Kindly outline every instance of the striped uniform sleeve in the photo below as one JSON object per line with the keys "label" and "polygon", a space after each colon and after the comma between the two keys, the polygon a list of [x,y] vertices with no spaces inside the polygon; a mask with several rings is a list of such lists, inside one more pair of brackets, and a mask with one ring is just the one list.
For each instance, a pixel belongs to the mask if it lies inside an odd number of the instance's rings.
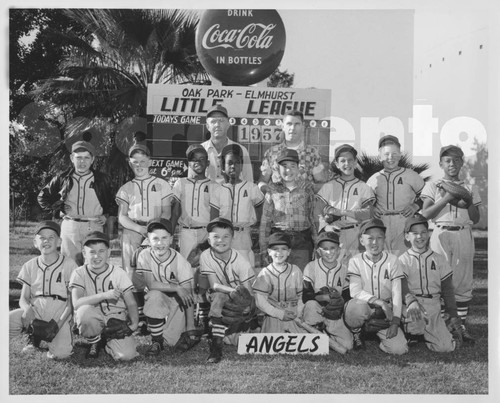
{"label": "striped uniform sleeve", "polygon": [[348,268],[347,275],[349,281],[349,285],[350,293],[351,297],[362,300],[366,302],[370,302],[376,299],[376,297],[363,289],[363,284],[359,266],[360,254],[358,257],[352,258],[349,262]]}
{"label": "striped uniform sleeve", "polygon": [[32,261],[36,259],[36,258],[24,264],[23,265],[16,279],[19,283],[24,284],[31,287],[31,281],[32,283],[31,277],[29,274],[29,264],[35,264],[37,263]]}
{"label": "striped uniform sleeve", "polygon": [[124,204],[129,205],[130,198],[128,188],[128,184],[131,182],[127,182],[127,183],[120,187],[115,197],[116,202]]}
{"label": "striped uniform sleeve", "polygon": [[208,275],[212,275],[216,274],[215,270],[211,267],[211,262],[212,264],[213,260],[210,256],[210,249],[207,249],[201,253],[199,260],[200,269],[200,273],[203,274]]}
{"label": "striped uniform sleeve", "polygon": [[178,201],[176,202],[181,203],[182,198],[184,189],[183,182],[182,178],[179,178],[175,183],[172,189],[172,199]]}
{"label": "striped uniform sleeve", "polygon": [[194,286],[194,275],[192,266],[188,262],[183,256],[176,252],[177,268],[177,273],[175,273],[180,285],[186,285],[190,284]]}
{"label": "striped uniform sleeve", "polygon": [[402,314],[402,308],[403,303],[402,298],[402,280],[404,277],[402,267],[399,260],[395,259],[394,263],[391,270],[390,274],[392,282],[392,308],[394,317],[392,323],[398,325]]}
{"label": "striped uniform sleeve", "polygon": [[210,207],[220,210],[221,207],[220,196],[222,192],[221,186],[217,183],[213,181],[209,183],[210,201],[209,200]]}
{"label": "striped uniform sleeve", "polygon": [[411,183],[410,181],[411,186],[415,193],[417,197],[419,197],[425,185],[425,183],[422,177],[416,172],[412,170],[410,170],[412,174],[411,177]]}
{"label": "striped uniform sleeve", "polygon": [[83,265],[81,269],[74,270],[70,278],[69,287],[69,289],[76,288],[85,289],[85,280],[83,276],[84,271],[85,269]]}
{"label": "striped uniform sleeve", "polygon": [[252,284],[255,279],[255,273],[249,261],[248,261],[239,255],[239,259],[238,257],[233,264],[233,271],[237,274],[240,284]]}
{"label": "striped uniform sleeve", "polygon": [[317,203],[319,203],[323,207],[329,204],[329,201],[332,196],[333,191],[333,186],[331,182],[328,182],[322,185],[320,189],[316,194],[315,197]]}
{"label": "striped uniform sleeve", "polygon": [[122,293],[124,293],[128,291],[132,291],[134,288],[133,284],[128,275],[122,268],[115,266],[114,267],[114,271],[118,274],[117,279],[118,282],[117,287]]}
{"label": "striped uniform sleeve", "polygon": [[147,257],[150,252],[148,249],[143,249],[139,254],[137,260],[137,264],[136,273],[139,274],[143,274],[147,273],[152,274],[152,271]]}
{"label": "striped uniform sleeve", "polygon": [[310,300],[314,300],[316,295],[315,288],[315,278],[314,273],[315,275],[314,269],[315,263],[314,262],[310,262],[305,266],[303,274],[303,291],[302,298],[303,304]]}
{"label": "striped uniform sleeve", "polygon": [[374,204],[376,199],[375,196],[373,189],[365,183],[364,183],[361,190],[362,194],[362,201],[363,199],[361,206],[364,208]]}
{"label": "striped uniform sleeve", "polygon": [[166,202],[169,203],[171,198],[172,198],[173,194],[172,188],[168,182],[164,180],[162,184],[162,202]]}
{"label": "striped uniform sleeve", "polygon": [[472,202],[475,207],[476,205],[476,207],[482,204],[482,201],[479,192],[478,188],[476,185],[472,185],[471,191],[473,200]]}
{"label": "striped uniform sleeve", "polygon": [[435,182],[429,183],[429,182],[425,184],[420,196],[421,199],[428,199],[434,202],[436,197],[437,187]]}
{"label": "striped uniform sleeve", "polygon": [[264,195],[259,188],[257,184],[252,184],[251,191],[251,199],[254,206],[254,207],[258,207],[264,203]]}

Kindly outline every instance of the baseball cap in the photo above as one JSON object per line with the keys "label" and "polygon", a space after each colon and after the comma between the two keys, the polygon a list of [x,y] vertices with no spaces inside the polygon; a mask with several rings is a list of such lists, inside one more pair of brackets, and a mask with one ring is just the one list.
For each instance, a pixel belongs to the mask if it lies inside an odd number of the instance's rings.
{"label": "baseball cap", "polygon": [[150,156],[150,152],[146,144],[142,143],[134,143],[130,148],[128,154],[129,158],[130,157],[134,154],[133,153],[137,151],[141,151],[142,152],[148,156]]}
{"label": "baseball cap", "polygon": [[354,158],[358,157],[357,156],[357,152],[355,148],[348,144],[343,144],[339,146],[335,149],[335,151],[334,158],[337,159],[342,152],[349,152],[353,154]]}
{"label": "baseball cap", "polygon": [[232,222],[227,219],[219,217],[215,218],[216,219],[211,220],[207,226],[207,232],[211,232],[216,226],[228,227],[233,231],[234,231],[234,227],[232,223]]}
{"label": "baseball cap", "polygon": [[170,221],[166,219],[162,218],[158,218],[160,219],[153,219],[148,222],[146,228],[148,233],[149,233],[156,229],[161,228],[165,229],[168,233],[172,235],[173,233],[172,225]]}
{"label": "baseball cap", "polygon": [[406,233],[410,231],[412,226],[418,224],[424,224],[428,229],[429,225],[428,220],[423,216],[420,214],[416,214],[412,216],[407,218],[405,222],[404,232]]}
{"label": "baseball cap", "polygon": [[401,145],[398,138],[392,135],[385,135],[379,139],[378,148],[380,148],[387,143],[393,143],[401,147]]}
{"label": "baseball cap", "polygon": [[87,151],[94,156],[96,155],[96,151],[94,146],[89,142],[85,141],[77,141],[72,145],[71,152],[86,151]]}
{"label": "baseball cap", "polygon": [[213,105],[208,111],[206,116],[208,119],[212,113],[219,112],[223,114],[228,118],[229,118],[229,116],[226,108],[221,105]]}
{"label": "baseball cap", "polygon": [[339,235],[336,233],[332,231],[323,231],[318,234],[318,236],[316,242],[316,246],[319,246],[321,242],[325,241],[329,241],[338,244],[340,244]]}
{"label": "baseball cap", "polygon": [[445,154],[455,153],[462,157],[464,156],[463,150],[459,147],[454,145],[447,145],[449,146],[445,146],[440,149],[440,158]]}
{"label": "baseball cap", "polygon": [[37,227],[35,231],[35,235],[37,235],[41,230],[46,229],[50,229],[56,232],[58,236],[60,236],[60,232],[61,230],[59,224],[56,223],[56,222],[48,220],[49,221],[44,221],[40,223]]}
{"label": "baseball cap", "polygon": [[372,228],[379,228],[386,232],[386,228],[383,222],[379,219],[374,218],[365,221],[361,224],[360,229],[360,235],[364,234],[366,231]]}
{"label": "baseball cap", "polygon": [[277,161],[278,165],[279,164],[285,161],[292,161],[297,163],[298,164],[299,163],[299,159],[297,151],[292,149],[286,149],[282,151],[282,153],[278,156]]}
{"label": "baseball cap", "polygon": [[242,151],[241,147],[237,144],[227,144],[222,150],[220,156],[222,158],[224,158],[226,154],[232,153],[241,157],[242,155]]}
{"label": "baseball cap", "polygon": [[200,144],[194,144],[189,146],[186,152],[186,155],[188,159],[189,161],[191,157],[195,152],[201,152],[205,154],[208,158],[208,154],[205,148]]}
{"label": "baseball cap", "polygon": [[289,247],[290,249],[291,245],[291,241],[290,237],[286,234],[281,232],[276,232],[272,234],[271,234],[268,241],[268,248],[271,248],[272,246],[279,245],[285,245]]}
{"label": "baseball cap", "polygon": [[109,246],[110,242],[109,237],[105,234],[99,231],[93,231],[86,236],[83,242],[83,245],[86,246],[86,244],[92,241],[104,242],[109,248]]}

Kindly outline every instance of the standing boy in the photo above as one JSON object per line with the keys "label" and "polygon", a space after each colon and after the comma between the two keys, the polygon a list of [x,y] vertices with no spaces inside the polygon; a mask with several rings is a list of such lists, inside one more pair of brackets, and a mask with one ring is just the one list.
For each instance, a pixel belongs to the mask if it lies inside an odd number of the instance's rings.
{"label": "standing boy", "polygon": [[[465,342],[474,342],[474,338],[470,334],[465,326],[472,294],[473,270],[473,259],[475,251],[474,239],[472,233],[472,225],[478,222],[480,218],[479,206],[481,202],[477,187],[459,179],[460,171],[463,165],[463,152],[458,146],[450,145],[441,148],[439,164],[444,173],[444,178],[427,184],[422,193],[423,204],[422,215],[434,222],[435,226],[430,241],[430,247],[434,251],[445,256],[453,272],[453,283],[458,315],[462,322],[463,338]],[[449,182],[463,187],[469,193],[468,202],[464,204],[458,202],[453,195],[443,189],[443,182]]]}
{"label": "standing boy", "polygon": [[[71,276],[69,287],[75,312],[75,322],[81,335],[90,343],[86,355],[87,359],[96,359],[103,345],[105,350],[115,361],[128,361],[138,356],[135,339],[132,334],[138,327],[138,313],[136,301],[132,292],[133,284],[125,271],[120,267],[108,263],[111,252],[108,236],[100,232],[96,231],[89,234],[84,241],[83,254],[86,260],[86,264],[76,269]],[[119,323],[127,330],[125,335],[115,338],[107,338],[102,335],[107,333],[111,326],[112,322]]]}
{"label": "standing boy", "polygon": [[291,252],[291,241],[289,235],[282,233],[272,233],[268,240],[268,253],[272,261],[269,265],[260,271],[253,285],[254,294],[257,307],[265,314],[261,329],[261,333],[307,333],[294,320],[302,316],[304,305],[302,300],[303,286],[303,275],[301,270],[294,264],[287,262]]}
{"label": "standing boy", "polygon": [[141,320],[146,320],[143,316],[144,296],[144,279],[136,274],[136,268],[132,263],[134,253],[140,246],[147,234],[146,226],[148,221],[159,218],[169,219],[171,214],[170,206],[172,193],[169,183],[161,178],[150,175],[149,170],[151,165],[150,152],[146,145],[139,142],[132,145],[128,153],[128,163],[134,174],[134,178],[119,189],[116,195],[116,200],[119,206],[118,220],[123,228],[121,239],[122,265],[128,274],[134,285],[134,293],[137,303]]}
{"label": "standing boy", "polygon": [[157,219],[149,222],[147,226],[148,239],[151,247],[140,251],[137,262],[137,271],[144,277],[148,290],[145,298],[144,313],[147,318],[148,327],[151,332],[152,343],[147,352],[148,355],[156,356],[164,349],[164,339],[168,345],[175,346],[178,351],[187,351],[201,340],[195,330],[194,321],[193,269],[186,259],[171,247],[173,236],[172,224],[166,219]]}
{"label": "standing boy", "polygon": [[356,255],[350,259],[347,274],[349,280],[350,294],[353,299],[348,302],[345,309],[345,324],[353,331],[354,341],[354,349],[365,349],[360,329],[369,330],[370,319],[381,318],[385,324],[375,331],[380,340],[379,348],[386,353],[400,355],[408,352],[407,342],[402,331],[399,326],[402,312],[402,288],[401,281],[404,276],[397,256],[384,250],[386,228],[380,219],[371,219],[362,223],[360,230],[360,243],[365,248],[365,252]]}
{"label": "standing boy", "polygon": [[221,153],[221,164],[225,182],[221,185],[220,206],[220,216],[229,220],[233,223],[234,236],[232,242],[232,247],[240,252],[249,260],[253,267],[255,267],[255,258],[252,249],[251,228],[255,223],[259,222],[262,214],[262,207],[264,200],[264,196],[255,183],[240,180],[240,175],[242,167],[243,155],[241,149],[237,144],[225,146]]}
{"label": "standing boy", "polygon": [[413,215],[420,210],[422,203],[419,197],[424,186],[424,182],[421,176],[413,170],[398,166],[401,158],[401,146],[397,137],[390,135],[385,135],[379,141],[379,157],[383,164],[383,169],[370,177],[366,183],[374,190],[376,198],[373,214],[375,218],[381,219],[387,229],[386,238],[386,249],[397,256],[401,255],[406,249],[404,242],[404,229],[405,219]]}
{"label": "standing boy", "polygon": [[285,233],[291,238],[291,251],[289,262],[298,266],[302,271],[312,258],[313,243],[317,234],[313,218],[314,194],[310,183],[297,181],[299,170],[298,166],[299,162],[298,153],[294,150],[286,149],[278,159],[281,181],[277,183],[271,183],[265,197],[261,221],[259,239],[261,255],[261,263],[263,267],[267,265],[267,243],[270,235],[277,232]]}
{"label": "standing boy", "polygon": [[9,337],[18,336],[24,328],[28,330],[28,345],[23,348],[23,353],[39,347],[41,340],[40,336],[34,331],[33,320],[41,320],[50,323],[50,336],[43,339],[48,342],[48,349],[47,357],[53,359],[61,359],[69,357],[72,353],[73,344],[69,321],[72,311],[69,295],[68,286],[71,274],[77,266],[73,260],[59,253],[57,249],[61,245],[60,232],[60,226],[52,221],[44,221],[37,226],[33,243],[35,247],[40,251],[41,255],[32,259],[24,264],[17,278],[22,285],[21,294],[19,304],[21,308],[10,311],[9,316]]}
{"label": "standing boy", "polygon": [[[237,337],[242,330],[248,330],[255,313],[252,286],[255,275],[249,261],[242,254],[231,248],[234,231],[232,223],[225,218],[216,218],[209,223],[207,227],[210,248],[204,251],[200,257],[200,272],[208,278],[210,289],[209,298],[211,305],[209,314],[210,322],[210,354],[206,362],[217,363],[221,360],[223,342],[237,345]],[[245,299],[245,305],[236,319],[226,317],[225,313],[228,308],[228,302],[238,297]],[[217,285],[221,285],[235,289],[229,295],[217,290]]]}
{"label": "standing boy", "polygon": [[38,196],[38,202],[43,210],[51,211],[54,219],[62,218],[61,229],[61,253],[71,258],[79,265],[83,264],[82,253],[82,241],[91,231],[102,231],[108,217],[116,214],[116,205],[113,199],[110,179],[106,174],[93,170],[92,165],[95,159],[96,151],[93,145],[86,141],[77,141],[72,145],[70,159],[73,166],[68,170],[54,177],[40,192]]}
{"label": "standing boy", "polygon": [[340,258],[341,253],[340,242],[338,234],[332,231],[324,231],[319,233],[316,245],[320,258],[312,261],[305,267],[303,277],[303,298],[304,306],[303,319],[305,323],[323,329],[327,334],[341,345],[344,349],[338,352],[344,353],[353,348],[353,335],[345,325],[342,318],[344,301],[349,299],[349,285],[346,278],[347,266]]}
{"label": "standing boy", "polygon": [[[405,238],[412,245],[407,251],[399,257],[407,282],[410,294],[405,296],[406,301],[405,330],[409,337],[408,344],[413,346],[418,340],[418,335],[423,335],[427,346],[431,351],[440,352],[451,352],[461,343],[461,324],[458,318],[452,280],[452,271],[444,256],[435,253],[428,246],[430,238],[427,219],[418,213],[414,216],[407,218],[405,226]],[[445,310],[449,318],[450,328],[454,329],[451,334],[441,314],[441,297],[444,301]]]}
{"label": "standing boy", "polygon": [[[319,218],[318,229],[335,230],[340,232],[340,241],[343,250],[352,255],[359,253],[359,223],[370,218],[375,197],[372,189],[364,182],[356,178],[354,174],[357,161],[357,152],[351,145],[343,144],[335,150],[333,165],[341,172],[340,176],[324,184],[316,195],[315,212],[314,216]],[[332,223],[332,216],[336,218]]]}

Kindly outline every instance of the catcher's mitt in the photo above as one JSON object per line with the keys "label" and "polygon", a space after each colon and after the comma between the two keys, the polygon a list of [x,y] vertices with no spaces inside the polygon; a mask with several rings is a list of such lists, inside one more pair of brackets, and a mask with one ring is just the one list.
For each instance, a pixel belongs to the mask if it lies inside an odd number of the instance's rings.
{"label": "catcher's mitt", "polygon": [[126,337],[131,336],[133,332],[125,321],[115,318],[110,318],[107,323],[102,333],[107,339],[122,339]]}
{"label": "catcher's mitt", "polygon": [[334,222],[339,220],[342,217],[340,216],[333,214],[334,210],[335,212],[335,208],[331,206],[326,206],[324,210],[323,211],[324,219],[327,224],[330,224]]}
{"label": "catcher's mitt", "polygon": [[462,331],[461,320],[457,317],[453,317],[451,318],[450,318],[447,324],[448,329],[452,335],[454,340],[455,340],[456,349],[457,349],[462,346],[463,342],[463,335]]}
{"label": "catcher's mitt", "polygon": [[42,320],[38,319],[34,319],[28,328],[28,334],[32,335],[36,338],[49,342],[51,342],[57,334],[59,330],[57,323],[53,318],[49,322]]}
{"label": "catcher's mitt", "polygon": [[365,322],[364,327],[365,332],[371,333],[386,329],[390,327],[391,323],[387,318],[385,314],[380,306],[376,306],[373,311],[368,320]]}
{"label": "catcher's mitt", "polygon": [[239,285],[235,291],[231,292],[229,300],[225,302],[222,312],[222,323],[226,325],[232,325],[242,323],[250,319],[254,316],[256,308],[255,299],[245,287],[240,286]]}
{"label": "catcher's mitt", "polygon": [[449,202],[450,204],[460,208],[468,208],[472,203],[472,196],[470,192],[464,187],[455,182],[451,181],[446,181],[442,180],[438,186],[438,187],[447,192],[451,194],[455,198]]}
{"label": "catcher's mitt", "polygon": [[329,302],[322,309],[322,313],[325,318],[331,320],[337,320],[341,318],[343,312],[344,306],[344,300],[340,293],[335,289],[331,287],[329,294]]}

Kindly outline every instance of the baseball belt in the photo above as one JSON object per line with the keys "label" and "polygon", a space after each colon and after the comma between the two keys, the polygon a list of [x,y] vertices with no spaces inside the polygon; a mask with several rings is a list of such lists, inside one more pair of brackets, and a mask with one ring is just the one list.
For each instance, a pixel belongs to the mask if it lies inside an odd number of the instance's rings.
{"label": "baseball belt", "polygon": [[240,232],[245,230],[249,227],[233,227],[235,232]]}
{"label": "baseball belt", "polygon": [[63,218],[63,219],[70,220],[77,222],[87,222],[96,221],[99,219],[97,218],[88,218],[74,217],[66,215]]}
{"label": "baseball belt", "polygon": [[36,295],[35,298],[51,298],[59,300],[65,302],[67,301],[67,298],[62,297],[58,295],[54,295],[50,294],[51,295]]}
{"label": "baseball belt", "polygon": [[340,226],[334,225],[334,228],[340,230],[346,230],[356,228],[360,225],[358,224],[351,224],[353,225]]}
{"label": "baseball belt", "polygon": [[399,215],[402,213],[398,211],[393,211],[391,212],[386,212],[381,214],[381,215],[386,216],[392,216]]}
{"label": "baseball belt", "polygon": [[437,224],[436,226],[441,229],[447,230],[450,231],[458,231],[463,229],[467,229],[470,227],[468,226],[457,226],[445,225],[441,225]]}
{"label": "baseball belt", "polygon": [[132,220],[139,225],[144,226],[145,226],[149,223],[147,221],[139,220]]}
{"label": "baseball belt", "polygon": [[283,309],[291,307],[296,307],[298,306],[298,302],[297,300],[289,301],[279,301],[269,300],[271,299],[267,300],[274,306],[278,308],[283,308]]}
{"label": "baseball belt", "polygon": [[182,228],[187,229],[193,229],[195,230],[207,228],[204,226],[182,226]]}
{"label": "baseball belt", "polygon": [[433,295],[429,294],[415,294],[416,297],[420,297],[430,299],[434,298],[433,297]]}

